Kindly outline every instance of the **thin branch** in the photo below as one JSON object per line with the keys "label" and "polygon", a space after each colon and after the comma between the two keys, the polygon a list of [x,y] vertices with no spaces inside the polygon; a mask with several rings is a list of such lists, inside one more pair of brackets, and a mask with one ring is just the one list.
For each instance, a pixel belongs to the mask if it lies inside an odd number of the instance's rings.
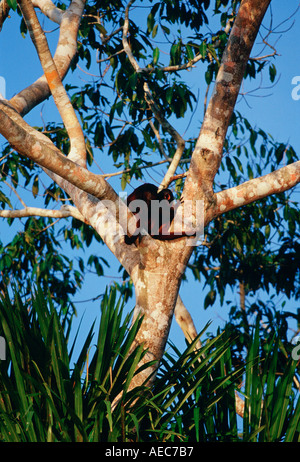
{"label": "thin branch", "polygon": [[171,178],[171,182],[176,181],[176,180],[185,178],[187,176],[187,172],[181,174],[175,175]]}
{"label": "thin branch", "polygon": [[16,210],[0,210],[0,217],[5,218],[21,218],[34,216],[54,218],[62,218],[73,217],[85,223],[86,221],[82,215],[77,209],[78,208],[68,205],[63,205],[60,210],[53,210],[41,208],[33,207],[24,207],[24,209]]}
{"label": "thin branch", "polygon": [[[191,316],[184,304],[179,294],[177,300],[175,307],[174,313],[176,321],[182,330],[187,341],[190,343],[195,339],[197,335],[197,331]],[[245,405],[244,401],[235,390],[235,400],[236,412],[239,416],[243,417],[244,413],[244,405]],[[197,350],[201,349],[201,342],[202,341],[198,340],[195,346],[196,351]]]}
{"label": "thin branch", "polygon": [[252,57],[251,59],[257,61],[264,60],[271,57],[278,56],[279,56],[275,47],[270,44],[264,39],[263,38],[263,43],[267,46],[271,48],[273,51],[272,53],[261,56],[256,57]]}
{"label": "thin branch", "polygon": [[[25,203],[14,187],[9,183],[6,180],[2,180],[4,184],[6,184],[13,192],[24,207],[26,207],[26,204]],[[2,176],[0,173],[0,178],[2,178]]]}
{"label": "thin branch", "polygon": [[163,189],[169,186],[171,179],[174,175],[178,166],[184,151],[185,147],[185,141],[172,125],[162,116],[160,110],[157,106],[153,98],[147,82],[144,82],[144,90],[145,98],[153,113],[156,118],[163,128],[170,134],[177,144],[177,148],[174,155],[169,167],[165,175],[163,180],[160,185],[159,189]]}
{"label": "thin branch", "polygon": [[240,306],[241,310],[245,312],[245,286],[244,282],[239,282],[239,288],[240,302]]}
{"label": "thin branch", "polygon": [[158,142],[158,147],[161,154],[166,160],[170,162],[171,160],[167,155],[164,149],[163,143],[161,138],[160,135],[159,130],[157,130],[152,120],[149,120],[149,122],[150,126],[156,137]]}
{"label": "thin branch", "polygon": [[106,57],[107,58],[99,59],[97,57],[96,61],[98,64],[104,62],[108,61],[112,58],[125,52],[125,50],[123,49],[119,51]]}
{"label": "thin branch", "polygon": [[207,107],[207,103],[208,95],[210,87],[210,84],[208,84],[206,88],[204,100],[204,117],[206,112]]}
{"label": "thin branch", "polygon": [[[126,168],[128,169],[121,170],[117,172],[104,174],[99,175],[104,178],[108,178],[116,176],[122,175],[125,173],[129,173],[133,170],[130,168]],[[135,171],[136,170],[141,170],[149,168],[152,168],[156,166],[164,164],[170,160],[168,159],[164,160],[162,160],[158,162],[147,165],[136,167]],[[186,173],[178,175],[172,177],[171,182],[178,178],[176,176],[181,177],[182,175],[186,176]],[[180,161],[180,164],[184,163],[188,163],[191,161],[188,159],[184,159]]]}
{"label": "thin branch", "polygon": [[[144,90],[145,98],[155,117],[161,125],[172,137],[175,141],[177,145],[176,151],[165,176],[159,188],[162,189],[166,187],[170,184],[171,180],[175,173],[185,148],[185,141],[181,136],[175,129],[161,114],[160,110],[153,99],[150,89],[147,82],[145,80],[144,85]],[[131,0],[128,4],[125,11],[125,15],[123,29],[123,34],[122,41],[124,49],[133,68],[137,73],[141,73],[141,69],[138,63],[134,57],[128,42],[127,37],[129,30],[129,10],[131,6],[134,2],[134,0]]]}
{"label": "thin branch", "polygon": [[121,27],[115,30],[115,31],[108,35],[103,36],[103,34],[101,34],[101,38],[102,44],[106,44],[111,38],[123,30],[123,27]]}
{"label": "thin branch", "polygon": [[169,122],[161,115],[160,111],[152,97],[148,84],[145,81],[144,88],[145,98],[156,118],[163,128],[170,134],[177,144],[177,148],[174,155],[169,167],[159,188],[159,189],[163,189],[167,187],[171,183],[171,179],[174,175],[178,166],[184,151],[185,147],[185,141],[181,136]]}
{"label": "thin branch", "polygon": [[128,34],[129,30],[129,10],[135,0],[130,0],[125,10],[125,14],[124,21],[123,30],[122,41],[124,49],[129,60],[132,66],[137,73],[140,73],[140,69],[141,69],[139,65],[134,57],[127,39]]}
{"label": "thin branch", "polygon": [[176,65],[160,67],[149,67],[139,68],[139,72],[146,74],[152,73],[153,72],[157,70],[164,72],[177,72],[182,70],[186,70],[192,68],[199,61],[205,57],[201,54],[198,54],[192,59],[187,63]]}
{"label": "thin branch", "polygon": [[[189,312],[181,299],[180,295],[178,295],[176,303],[174,312],[175,318],[178,324],[183,332],[186,339],[191,343],[195,339],[197,335],[197,331],[192,318]],[[201,349],[201,343],[199,339],[196,345],[196,349]]]}

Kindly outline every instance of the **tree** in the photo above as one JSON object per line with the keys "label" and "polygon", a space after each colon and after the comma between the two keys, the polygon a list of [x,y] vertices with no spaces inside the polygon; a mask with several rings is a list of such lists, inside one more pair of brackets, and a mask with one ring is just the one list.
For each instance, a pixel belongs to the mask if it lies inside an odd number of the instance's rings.
{"label": "tree", "polygon": [[[207,304],[212,303],[217,288],[221,296],[227,283],[238,279],[243,289],[256,288],[247,270],[258,265],[257,259],[243,266],[234,274],[235,268],[230,267],[231,275],[227,275],[228,249],[224,253],[226,235],[235,236],[232,242],[239,243],[239,233],[222,222],[223,214],[231,214],[249,228],[249,220],[241,207],[281,194],[300,182],[300,165],[292,148],[273,143],[272,153],[277,157],[278,168],[271,168],[268,173],[254,177],[254,172],[248,167],[248,180],[239,184],[239,179],[235,174],[236,186],[216,188],[215,180],[224,160],[229,171],[234,170],[232,158],[243,169],[239,156],[225,156],[230,150],[226,136],[230,124],[235,134],[242,125],[250,132],[250,145],[254,148],[258,136],[262,137],[264,149],[269,141],[264,131],[257,132],[238,114],[233,112],[243,77],[254,77],[263,70],[268,60],[249,57],[270,0],[220,1],[212,5],[207,0],[190,2],[188,9],[184,2],[148,3],[147,30],[131,19],[136,4],[132,1],[126,4],[120,1],[88,4],[74,0],[69,7],[43,0],[19,0],[18,4],[23,16],[21,27],[23,33],[28,29],[42,65],[44,75],[8,101],[2,99],[0,103],[0,131],[11,147],[6,148],[2,175],[19,168],[27,183],[33,180],[33,188],[37,188],[41,168],[55,183],[47,189],[46,206],[50,203],[50,194],[56,198],[70,198],[73,204],[62,207],[60,211],[33,209],[24,205],[24,210],[2,210],[1,215],[9,218],[34,216],[62,218],[69,216],[82,222],[83,233],[90,226],[112,252],[129,275],[135,288],[136,304],[134,320],[141,314],[144,320],[135,340],[135,345],[144,345],[148,350],[142,361],[156,360],[152,368],[144,369],[132,382],[133,387],[145,382],[155,371],[163,354],[174,310],[184,329],[194,337],[193,325],[185,307],[178,297],[179,286],[192,256],[204,263],[194,239],[184,237],[171,241],[161,241],[145,236],[132,245],[125,244],[124,235],[133,231],[127,225],[133,217],[110,184],[107,176],[97,174],[87,168],[94,158],[92,144],[102,147],[109,140],[109,151],[116,165],[123,165],[122,184],[124,188],[132,177],[141,178],[143,169],[155,165],[143,156],[145,148],[158,151],[168,167],[160,187],[166,187],[174,180],[183,200],[179,208],[199,233],[213,222],[211,257],[225,257],[217,279],[215,269],[207,278],[212,287]],[[214,86],[197,139],[186,143],[172,122],[172,116],[182,119],[197,99],[186,83],[179,80],[180,72],[189,69],[196,73],[199,61],[206,64],[206,80],[209,87],[215,78]],[[87,85],[69,97],[62,83],[70,67],[80,58],[90,66],[92,50],[97,50],[100,77],[93,86]],[[30,126],[22,117],[51,95],[58,109],[65,127],[49,126],[43,131]],[[42,15],[59,25],[59,40],[53,58],[34,8],[39,9]],[[220,17],[222,29],[206,38],[200,31],[207,19],[206,11],[212,7]],[[164,62],[159,48],[150,41],[159,33],[168,43],[169,63]],[[193,36],[185,41],[181,29],[175,39],[168,25],[178,25]],[[291,278],[291,291],[295,290],[295,276],[299,269],[296,261]],[[7,3],[3,0],[1,22],[8,14]],[[261,149],[259,154],[269,162],[271,154]],[[10,205],[8,197],[4,195],[0,197],[2,204]],[[287,166],[279,166],[284,154],[288,158]],[[270,65],[270,78],[274,79],[275,69]],[[202,214],[197,213],[199,203],[203,207]],[[290,248],[292,242],[285,242],[286,248]],[[233,262],[236,249],[231,249]],[[281,254],[279,265],[286,256]],[[196,265],[195,272],[204,266]],[[14,1],[8,5],[15,9]],[[264,227],[269,223],[265,216]],[[242,150],[238,145],[237,154]],[[78,31],[80,40],[77,46]]]}

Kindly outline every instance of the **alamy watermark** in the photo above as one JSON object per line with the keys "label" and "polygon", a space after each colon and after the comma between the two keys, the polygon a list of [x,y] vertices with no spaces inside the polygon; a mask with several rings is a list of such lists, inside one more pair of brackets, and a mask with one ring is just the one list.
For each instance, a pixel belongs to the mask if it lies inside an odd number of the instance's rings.
{"label": "alamy watermark", "polygon": [[291,84],[294,85],[294,88],[293,88],[291,93],[292,99],[296,101],[300,99],[300,76],[294,76],[292,79]]}
{"label": "alamy watermark", "polygon": [[0,360],[5,360],[6,358],[6,342],[4,337],[0,336]]}
{"label": "alamy watermark", "polygon": [[2,98],[6,98],[6,82],[4,77],[0,76],[0,99]]}
{"label": "alamy watermark", "polygon": [[299,360],[300,358],[300,334],[293,339],[292,344],[295,345],[293,349],[292,350],[292,356],[293,360]]}
{"label": "alamy watermark", "polygon": [[[133,215],[129,220],[128,214],[128,210],[125,202],[119,197],[119,201],[115,202],[107,200],[100,201],[95,210],[96,215],[106,214],[105,220],[109,223],[109,232],[114,236],[121,235],[125,235],[127,230],[130,236],[134,236],[143,235],[148,233],[159,239],[159,235],[166,236],[170,235],[170,239],[185,236],[189,237],[186,242],[186,246],[194,246],[199,244],[203,238],[204,228],[204,202],[201,200],[191,201],[185,199],[184,204],[172,202],[170,203],[166,200],[151,200],[151,209],[145,201],[138,199],[131,202],[129,207]],[[160,227],[164,223],[164,230],[161,234]]]}

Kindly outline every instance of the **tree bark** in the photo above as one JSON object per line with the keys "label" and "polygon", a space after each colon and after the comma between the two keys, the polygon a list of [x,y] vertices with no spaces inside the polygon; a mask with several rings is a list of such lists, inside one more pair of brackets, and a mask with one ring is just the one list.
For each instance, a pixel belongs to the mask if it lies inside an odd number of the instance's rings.
{"label": "tree bark", "polygon": [[3,24],[6,18],[8,17],[9,13],[10,7],[7,2],[6,0],[1,0],[0,5],[0,31],[2,30]]}

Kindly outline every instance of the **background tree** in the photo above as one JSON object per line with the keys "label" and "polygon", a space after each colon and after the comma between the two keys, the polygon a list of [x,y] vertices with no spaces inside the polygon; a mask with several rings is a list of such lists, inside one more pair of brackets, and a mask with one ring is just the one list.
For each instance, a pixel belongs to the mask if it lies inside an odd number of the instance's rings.
{"label": "background tree", "polygon": [[[17,4],[22,12],[21,32],[29,31],[42,65],[45,75],[7,101],[1,100],[1,133],[9,143],[3,151],[1,171],[2,183],[17,195],[18,184],[31,185],[33,196],[37,195],[44,180],[40,168],[55,182],[45,185],[44,209],[28,207],[20,196],[23,210],[3,210],[0,214],[10,220],[17,217],[51,217],[47,223],[41,218],[30,218],[26,223],[26,233],[17,235],[2,253],[1,268],[6,286],[13,273],[21,282],[24,272],[30,270],[45,287],[49,286],[56,301],[65,303],[81,281],[84,264],[83,259],[75,269],[72,262],[59,254],[57,237],[53,227],[45,229],[56,218],[72,217],[72,229],[63,229],[64,236],[75,248],[94,239],[105,243],[117,258],[133,282],[136,301],[135,317],[144,314],[143,323],[135,342],[149,348],[144,360],[161,360],[174,311],[186,331],[190,321],[183,303],[176,303],[181,280],[188,264],[198,279],[202,273],[210,289],[204,301],[205,308],[213,303],[218,293],[223,302],[226,287],[239,284],[242,311],[232,311],[233,319],[243,316],[243,328],[247,331],[247,320],[244,315],[245,294],[273,286],[277,292],[285,291],[288,296],[297,295],[299,288],[299,250],[297,244],[299,233],[299,215],[297,207],[285,193],[299,182],[299,162],[292,147],[276,142],[262,130],[254,129],[241,114],[233,112],[243,77],[254,78],[267,68],[272,82],[277,72],[270,60],[277,53],[267,41],[270,29],[263,39],[272,52],[252,58],[250,54],[269,2],[243,1],[190,2],[189,7],[183,2],[143,3],[94,3],[72,2],[69,7],[40,0],[33,2],[22,0]],[[159,163],[168,166],[160,185],[164,187],[175,181],[175,190],[184,197],[183,205],[200,201],[204,204],[205,239],[202,246],[189,246],[186,238],[162,243],[147,236],[135,245],[128,246],[124,241],[123,219],[131,216],[109,183],[110,174],[97,175],[94,169],[98,162],[95,147],[106,148],[116,168],[121,169],[123,189],[132,178],[141,179],[145,171]],[[182,81],[182,72],[197,72],[200,62],[206,67],[207,96],[213,82],[214,87],[197,137],[185,140],[176,121],[199,109],[196,98],[187,81]],[[22,118],[51,94],[61,116],[64,127],[51,123],[37,131]],[[98,78],[78,89],[68,85],[69,97],[61,84],[68,70],[81,62],[89,69],[93,60],[95,52],[99,71]],[[59,26],[59,38],[53,58],[33,7]],[[219,21],[214,34],[201,32],[213,10]],[[57,210],[47,208],[54,201],[68,204],[69,197],[73,203]],[[150,370],[144,370],[134,381],[134,386],[146,380]],[[12,206],[9,197],[4,191],[0,197],[3,207]],[[102,268],[98,259],[92,257],[89,261],[101,275]],[[229,178],[215,176],[224,170],[228,172]],[[7,18],[7,7],[2,10],[1,22]],[[145,5],[147,13],[136,19],[134,15],[142,12]],[[144,154],[146,149],[152,152],[151,159]],[[111,217],[116,208],[117,224]],[[155,47],[157,39],[165,43]],[[274,251],[274,232],[277,246]],[[226,137],[230,125],[230,137]]]}

